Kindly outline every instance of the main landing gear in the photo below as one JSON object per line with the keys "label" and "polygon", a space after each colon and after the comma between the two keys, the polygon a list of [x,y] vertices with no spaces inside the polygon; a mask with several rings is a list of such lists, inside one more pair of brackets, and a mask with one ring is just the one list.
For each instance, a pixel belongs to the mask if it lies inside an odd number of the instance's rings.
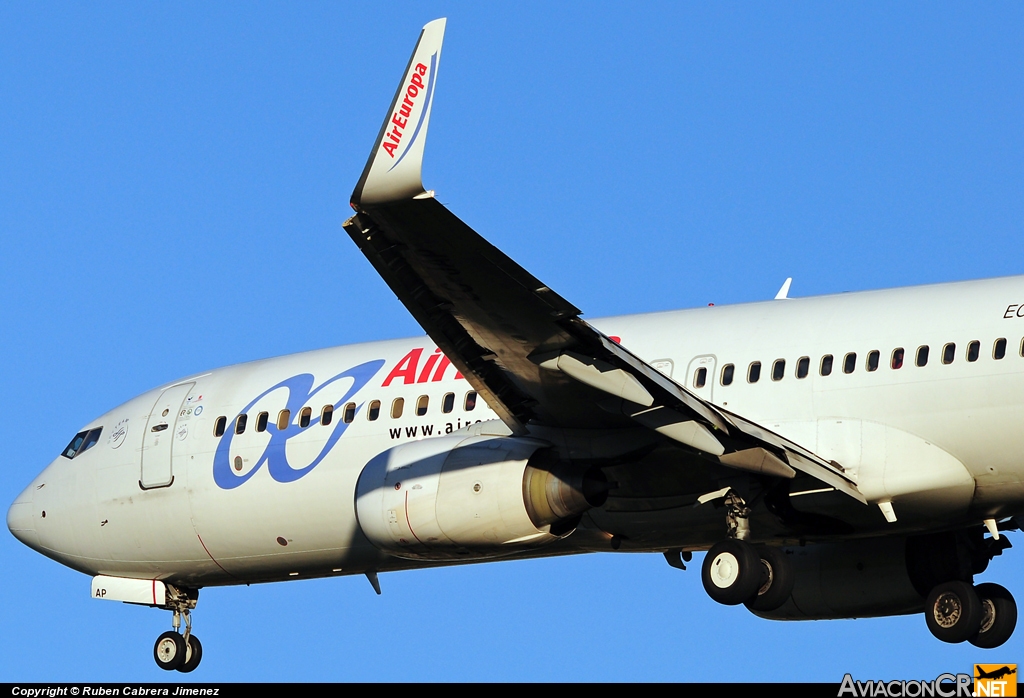
{"label": "main landing gear", "polygon": [[998,647],[1007,641],[1014,631],[1017,619],[1017,609],[1015,601],[1009,591],[997,584],[986,583],[975,586],[967,582],[956,580],[937,585],[928,595],[925,610],[926,621],[929,629],[937,639],[950,643],[969,642],[977,647],[988,649]]}
{"label": "main landing gear", "polygon": [[[1017,622],[1017,604],[1008,590],[995,583],[972,584],[975,576],[983,573],[991,560],[1011,544],[998,535],[995,521],[985,527],[994,535],[987,539],[981,526],[905,538],[898,558],[874,557],[868,564],[886,572],[889,579],[866,577],[857,581],[873,599],[858,607],[866,615],[886,615],[905,612],[915,601],[912,596],[887,606],[888,590],[895,594],[908,582],[924,601],[924,615],[931,634],[946,643],[968,642],[983,650],[998,647],[1010,640]],[[710,548],[702,564],[702,582],[710,598],[725,605],[744,605],[753,612],[770,617],[793,617],[789,611],[801,611],[794,606],[784,613],[772,614],[791,598],[796,575],[791,559],[782,549],[748,543],[750,507],[733,490],[721,490],[705,496],[704,501],[719,501],[726,507],[727,537]],[[846,557],[838,553],[831,561],[822,555],[805,559],[800,568],[806,587],[802,592],[812,609],[804,617],[834,617],[814,598],[825,591],[815,581],[827,564],[832,574],[845,569],[863,571],[862,553],[848,552]],[[1004,525],[1002,530],[1018,530],[1016,521]],[[905,565],[906,575],[901,583],[899,565]],[[850,607],[845,610],[846,615],[858,615]]]}
{"label": "main landing gear", "polygon": [[[198,591],[188,590],[180,590],[168,585],[168,608],[173,611],[173,630],[160,634],[154,646],[154,659],[160,668],[166,670],[176,670],[183,673],[192,672],[199,664],[202,657],[202,646],[199,640],[191,631],[191,618],[190,611],[195,608],[198,597]],[[182,616],[185,621],[184,635],[180,632]]]}
{"label": "main landing gear", "polygon": [[746,541],[749,536],[749,508],[741,497],[730,490],[725,496],[723,502],[727,509],[727,530],[730,537],[716,544],[707,552],[702,567],[702,580],[705,590],[713,600],[726,605],[746,605],[750,610],[766,612],[780,608],[789,598],[796,580],[791,568],[780,549],[765,546],[756,547]]}

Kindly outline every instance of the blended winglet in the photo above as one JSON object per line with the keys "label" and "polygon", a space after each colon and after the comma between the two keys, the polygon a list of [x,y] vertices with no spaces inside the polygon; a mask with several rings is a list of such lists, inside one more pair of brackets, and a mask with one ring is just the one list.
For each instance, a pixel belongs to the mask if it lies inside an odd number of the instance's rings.
{"label": "blended winglet", "polygon": [[352,195],[351,202],[355,207],[393,202],[412,198],[424,192],[421,174],[422,161],[446,22],[446,18],[440,18],[424,26],[391,106],[387,114],[362,175]]}

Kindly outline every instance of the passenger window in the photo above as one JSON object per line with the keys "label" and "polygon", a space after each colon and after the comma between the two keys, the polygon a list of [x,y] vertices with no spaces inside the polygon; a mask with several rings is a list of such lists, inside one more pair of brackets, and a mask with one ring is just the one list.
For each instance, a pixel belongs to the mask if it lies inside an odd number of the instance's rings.
{"label": "passenger window", "polygon": [[995,341],[993,349],[993,359],[1000,360],[1004,358],[1006,350],[1006,343],[1007,343],[1005,338],[1000,338]]}
{"label": "passenger window", "polygon": [[735,369],[734,364],[728,364],[723,367],[721,377],[721,384],[724,386],[728,386],[733,382]]}
{"label": "passenger window", "polygon": [[417,416],[423,416],[427,413],[429,398],[425,395],[418,398],[415,411]]}
{"label": "passenger window", "polygon": [[809,372],[809,357],[804,356],[806,357],[802,357],[798,360],[796,376],[799,380],[800,379],[806,378]]}
{"label": "passenger window", "polygon": [[761,363],[757,361],[750,363],[748,370],[748,375],[747,379],[749,383],[757,383],[760,377]]}
{"label": "passenger window", "polygon": [[891,368],[895,370],[901,368],[903,364],[904,358],[904,348],[897,348],[892,352],[891,361]]}
{"label": "passenger window", "polygon": [[1022,339],[1019,352],[1021,357],[1024,357],[1024,339]]}
{"label": "passenger window", "polygon": [[264,411],[258,414],[256,425],[256,432],[262,432],[266,431],[268,423],[269,417],[268,412]]}
{"label": "passenger window", "polygon": [[328,426],[332,423],[333,419],[333,413],[334,409],[333,405],[328,404],[323,407],[321,413],[320,422],[321,426]]}
{"label": "passenger window", "polygon": [[880,352],[877,350],[872,350],[867,356],[866,369],[869,373],[877,370],[879,366],[880,356]]}
{"label": "passenger window", "polygon": [[345,405],[343,409],[343,423],[349,424],[353,422],[355,417],[356,411],[356,405],[353,401]]}
{"label": "passenger window", "polygon": [[700,367],[695,371],[693,384],[695,388],[702,388],[706,385],[707,371],[707,367]]}
{"label": "passenger window", "polygon": [[772,381],[780,381],[784,377],[785,371],[785,365],[786,363],[784,359],[779,359],[774,362],[772,370]]}
{"label": "passenger window", "polygon": [[454,408],[455,397],[454,393],[448,393],[444,395],[442,402],[442,412],[445,414],[451,413]]}
{"label": "passenger window", "polygon": [[853,373],[856,366],[857,354],[852,352],[845,355],[844,359],[843,372],[847,374]]}
{"label": "passenger window", "polygon": [[285,431],[288,427],[290,423],[290,410],[286,409],[282,409],[279,413],[277,421],[277,427],[278,431]]}
{"label": "passenger window", "polygon": [[966,358],[968,362],[973,362],[977,361],[980,355],[980,341],[974,340],[969,343],[967,347],[967,353]]}
{"label": "passenger window", "polygon": [[927,365],[929,354],[929,349],[928,345],[923,345],[918,348],[916,356],[916,366],[921,367]]}
{"label": "passenger window", "polygon": [[404,408],[404,398],[399,397],[394,399],[391,409],[391,418],[396,419],[401,418]]}
{"label": "passenger window", "polygon": [[370,402],[368,409],[367,414],[368,421],[374,421],[378,419],[380,411],[381,404],[379,400],[374,400]]}
{"label": "passenger window", "polygon": [[246,427],[247,421],[247,414],[239,414],[236,420],[235,430],[235,434],[238,435],[244,433]]}
{"label": "passenger window", "polygon": [[464,405],[466,411],[474,411],[477,401],[477,395],[476,391],[469,391],[466,395]]}
{"label": "passenger window", "polygon": [[820,375],[824,376],[828,376],[831,374],[833,365],[833,355],[829,354],[822,357],[820,364]]}
{"label": "passenger window", "polygon": [[951,364],[955,357],[955,343],[948,343],[943,347],[942,362],[944,364]]}
{"label": "passenger window", "polygon": [[221,437],[225,433],[226,427],[226,416],[219,416],[215,422],[214,429],[214,437]]}
{"label": "passenger window", "polygon": [[300,428],[305,428],[309,426],[311,419],[311,407],[305,407],[300,411],[299,418],[299,424]]}

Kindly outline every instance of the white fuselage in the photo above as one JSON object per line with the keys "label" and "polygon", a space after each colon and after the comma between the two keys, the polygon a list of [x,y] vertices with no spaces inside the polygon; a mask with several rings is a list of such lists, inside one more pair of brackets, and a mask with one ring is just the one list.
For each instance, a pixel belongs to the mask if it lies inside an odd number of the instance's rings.
{"label": "white fuselage", "polygon": [[[30,484],[10,509],[8,526],[24,542],[60,562],[88,574],[172,580],[191,586],[266,581],[414,566],[381,553],[362,534],[355,511],[355,485],[367,461],[394,445],[448,433],[495,416],[481,400],[469,411],[465,400],[472,387],[437,353],[431,340],[422,337],[326,349],[237,365],[190,377],[137,396],[82,428],[104,428],[95,446],[71,459],[59,456]],[[1024,512],[1024,310],[1024,276],[998,279],[608,318],[593,324],[693,392],[781,434],[851,471],[869,503],[892,502],[899,519],[889,527],[955,524]],[[673,532],[649,544],[648,549],[703,548],[714,541]],[[748,382],[750,363],[761,362],[759,381]],[[330,426],[319,424],[325,405],[334,407]],[[823,356],[833,356],[831,375],[820,375]],[[905,350],[901,369],[890,366],[896,348]],[[929,347],[927,365],[914,365],[921,346]],[[391,416],[395,398],[405,399],[401,417]],[[773,380],[774,363],[785,359],[781,380]],[[276,421],[286,408],[288,429],[279,432]],[[808,375],[796,377],[801,357],[807,357]],[[723,369],[734,366],[732,383],[723,386]],[[979,342],[976,361],[967,360],[971,342]],[[867,370],[872,351],[879,352],[877,370]],[[246,415],[245,431],[234,434],[240,413]],[[309,426],[299,426],[304,407],[310,410]],[[1005,340],[1005,356],[993,354],[999,340]],[[218,417],[224,417],[224,435],[215,435]],[[261,412],[267,412],[267,429],[258,429]],[[381,403],[375,419],[370,419],[373,400]],[[574,552],[571,536],[559,552]],[[600,528],[600,511],[589,517]]]}

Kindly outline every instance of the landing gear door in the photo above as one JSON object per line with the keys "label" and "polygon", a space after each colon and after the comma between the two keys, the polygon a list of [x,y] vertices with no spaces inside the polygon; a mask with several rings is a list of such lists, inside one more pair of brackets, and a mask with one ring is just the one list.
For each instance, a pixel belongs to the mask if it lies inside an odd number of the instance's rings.
{"label": "landing gear door", "polygon": [[172,461],[172,449],[176,439],[176,421],[182,406],[194,383],[171,386],[160,394],[152,410],[145,429],[141,461],[141,469],[140,486],[144,489],[150,489],[170,486],[173,482]]}
{"label": "landing gear door", "polygon": [[692,393],[709,402],[713,402],[713,388],[716,377],[716,357],[712,355],[700,355],[691,360],[687,369],[684,386]]}

